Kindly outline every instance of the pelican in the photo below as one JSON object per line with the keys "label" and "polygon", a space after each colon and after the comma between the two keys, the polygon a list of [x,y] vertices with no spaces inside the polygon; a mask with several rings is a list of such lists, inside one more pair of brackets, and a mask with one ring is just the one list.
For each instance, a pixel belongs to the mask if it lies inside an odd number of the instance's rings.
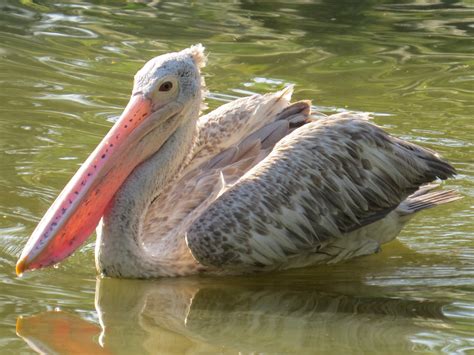
{"label": "pelican", "polygon": [[433,191],[433,181],[452,177],[456,170],[434,152],[394,137],[368,121],[365,114],[341,113],[317,120],[311,116],[309,100],[290,104],[291,86],[276,93],[239,98],[199,118],[206,89],[200,72],[206,61],[203,45],[198,44],[179,52],[161,55],[150,60],[135,75],[131,98],[122,115],[66,186],[40,222],[27,243],[16,266],[17,274],[55,264],[69,256],[97,229],[95,256],[97,270],[102,275],[121,278],[151,278],[181,276],[202,273],[224,275],[276,270],[343,261],[353,257],[375,253],[384,244],[395,238],[405,223],[418,211],[458,199],[454,191]]}

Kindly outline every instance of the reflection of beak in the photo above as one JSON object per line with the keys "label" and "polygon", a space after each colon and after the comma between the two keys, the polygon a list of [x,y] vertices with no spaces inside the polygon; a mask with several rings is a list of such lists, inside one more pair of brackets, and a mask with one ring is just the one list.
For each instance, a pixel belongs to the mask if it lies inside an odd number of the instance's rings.
{"label": "reflection of beak", "polygon": [[60,311],[51,311],[27,317],[17,317],[16,332],[18,336],[24,339],[31,349],[41,354],[109,354],[110,351],[101,347],[94,341],[100,332],[100,327],[92,323],[86,321],[75,315]]}
{"label": "reflection of beak", "polygon": [[162,109],[153,113],[151,100],[140,94],[134,94],[120,118],[69,182],[37,226],[26,245],[16,266],[16,273],[20,275],[27,270],[36,269],[57,263],[71,254],[90,236],[97,225],[111,199],[132,171],[140,162],[138,147],[134,149],[149,131],[152,124],[156,121],[155,115],[163,116]]}

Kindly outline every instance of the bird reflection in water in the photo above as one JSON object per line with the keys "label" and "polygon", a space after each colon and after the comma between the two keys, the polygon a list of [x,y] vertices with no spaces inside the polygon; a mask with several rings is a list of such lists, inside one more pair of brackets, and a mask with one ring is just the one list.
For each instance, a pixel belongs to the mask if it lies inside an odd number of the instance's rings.
{"label": "bird reflection in water", "polygon": [[95,305],[100,324],[85,320],[77,315],[62,311],[51,311],[28,317],[20,317],[17,321],[17,334],[24,339],[33,350],[44,353],[90,353],[99,354],[136,352],[145,353],[167,352],[178,353],[189,351],[195,352],[238,351],[274,352],[354,350],[374,351],[382,349],[387,353],[401,353],[400,344],[405,344],[407,352],[414,345],[409,338],[425,329],[427,324],[432,328],[446,327],[446,320],[442,311],[444,304],[438,302],[344,295],[319,291],[313,275],[307,275],[302,278],[277,278],[270,282],[262,278],[233,278],[221,280],[203,278],[167,279],[153,281],[97,279]]}

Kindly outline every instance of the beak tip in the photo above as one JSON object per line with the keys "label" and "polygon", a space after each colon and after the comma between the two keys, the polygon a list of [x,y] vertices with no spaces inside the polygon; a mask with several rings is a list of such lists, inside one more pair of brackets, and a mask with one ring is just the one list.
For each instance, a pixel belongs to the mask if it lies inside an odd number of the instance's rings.
{"label": "beak tip", "polygon": [[21,277],[25,270],[27,265],[26,266],[26,262],[25,258],[22,258],[17,262],[16,267],[16,275],[20,277]]}
{"label": "beak tip", "polygon": [[20,315],[17,319],[16,324],[16,334],[19,335],[21,334],[23,327],[23,317],[21,316]]}

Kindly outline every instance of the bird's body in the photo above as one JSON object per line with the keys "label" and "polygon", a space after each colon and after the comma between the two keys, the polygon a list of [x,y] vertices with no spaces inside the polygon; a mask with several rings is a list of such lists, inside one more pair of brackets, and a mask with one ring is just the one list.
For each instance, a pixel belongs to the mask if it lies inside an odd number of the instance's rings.
{"label": "bird's body", "polygon": [[[131,102],[121,118],[88,161],[89,168],[101,159],[105,161],[90,183],[87,167],[80,171],[74,186],[62,194],[62,199],[77,195],[83,204],[95,203],[102,208],[93,217],[103,217],[98,229],[96,248],[96,264],[99,272],[107,276],[141,278],[188,275],[198,273],[235,274],[282,269],[336,262],[376,252],[380,246],[396,237],[405,223],[419,210],[457,199],[453,191],[431,192],[433,186],[425,184],[452,176],[455,170],[433,152],[393,137],[368,121],[366,115],[351,113],[338,114],[316,120],[310,116],[310,103],[303,101],[290,104],[291,88],[272,94],[256,95],[231,102],[198,119],[204,86],[198,71],[204,60],[202,47],[195,46],[181,52],[154,58],[137,75]],[[56,262],[74,250],[64,246],[59,254],[50,247],[58,242],[49,234],[60,235],[75,247],[76,238],[83,240],[89,229],[82,232],[70,219],[87,214],[76,205],[75,215],[63,217],[58,211],[62,202],[57,202],[41,230],[27,248],[19,264],[21,272],[27,263],[33,268]],[[115,136],[119,146],[110,159],[104,150]],[[132,131],[120,131],[137,117],[143,117],[143,123]],[[100,194],[103,190],[109,193],[107,201],[101,201]],[[84,192],[74,188],[83,179]],[[54,225],[55,215],[66,220]],[[103,183],[110,178],[114,185],[114,189]],[[74,225],[73,233],[63,227]],[[125,144],[119,139],[127,132]]]}
{"label": "bird's body", "polygon": [[[162,190],[149,195],[139,192],[146,189],[147,182],[159,169],[153,158],[137,169],[133,176],[119,191],[114,208],[99,226],[96,252],[98,269],[107,276],[132,277],[139,272],[144,277],[178,276],[198,273],[233,274],[291,268],[343,261],[352,257],[376,253],[381,245],[394,239],[411,216],[407,201],[399,202],[400,192],[388,197],[379,179],[370,191],[370,181],[364,173],[370,171],[371,155],[356,156],[363,148],[379,149],[393,143],[392,138],[368,122],[365,114],[343,113],[311,121],[308,103],[289,104],[291,89],[273,94],[252,96],[234,101],[199,119],[192,145],[177,172],[164,186]],[[343,226],[344,207],[348,212],[359,209],[381,214],[375,221],[356,228],[361,218],[355,215]],[[397,183],[390,177],[397,174],[417,174],[422,165],[417,165],[413,171],[401,171],[402,167],[388,163],[385,167],[384,185]],[[307,123],[290,134],[288,119]],[[433,180],[431,176],[406,188],[406,196],[417,189],[420,184]],[[139,240],[136,257],[130,257],[130,240]],[[143,217],[143,223],[122,223],[123,218],[134,221],[130,216]],[[272,133],[274,138],[262,147],[262,138]],[[337,189],[355,189],[339,198]],[[438,161],[432,154],[403,141],[409,147],[413,147]],[[442,165],[445,171],[436,173],[445,175],[453,172],[448,166]],[[367,187],[370,194],[364,197],[359,187]],[[213,263],[200,264],[198,255]],[[438,192],[447,199],[455,197],[450,193]],[[187,233],[196,233],[190,245]],[[340,213],[334,221],[330,220],[333,213]],[[401,152],[411,159],[409,149]],[[383,160],[388,152],[381,152]],[[377,160],[377,167],[385,162]],[[143,206],[148,206],[145,214]]]}

